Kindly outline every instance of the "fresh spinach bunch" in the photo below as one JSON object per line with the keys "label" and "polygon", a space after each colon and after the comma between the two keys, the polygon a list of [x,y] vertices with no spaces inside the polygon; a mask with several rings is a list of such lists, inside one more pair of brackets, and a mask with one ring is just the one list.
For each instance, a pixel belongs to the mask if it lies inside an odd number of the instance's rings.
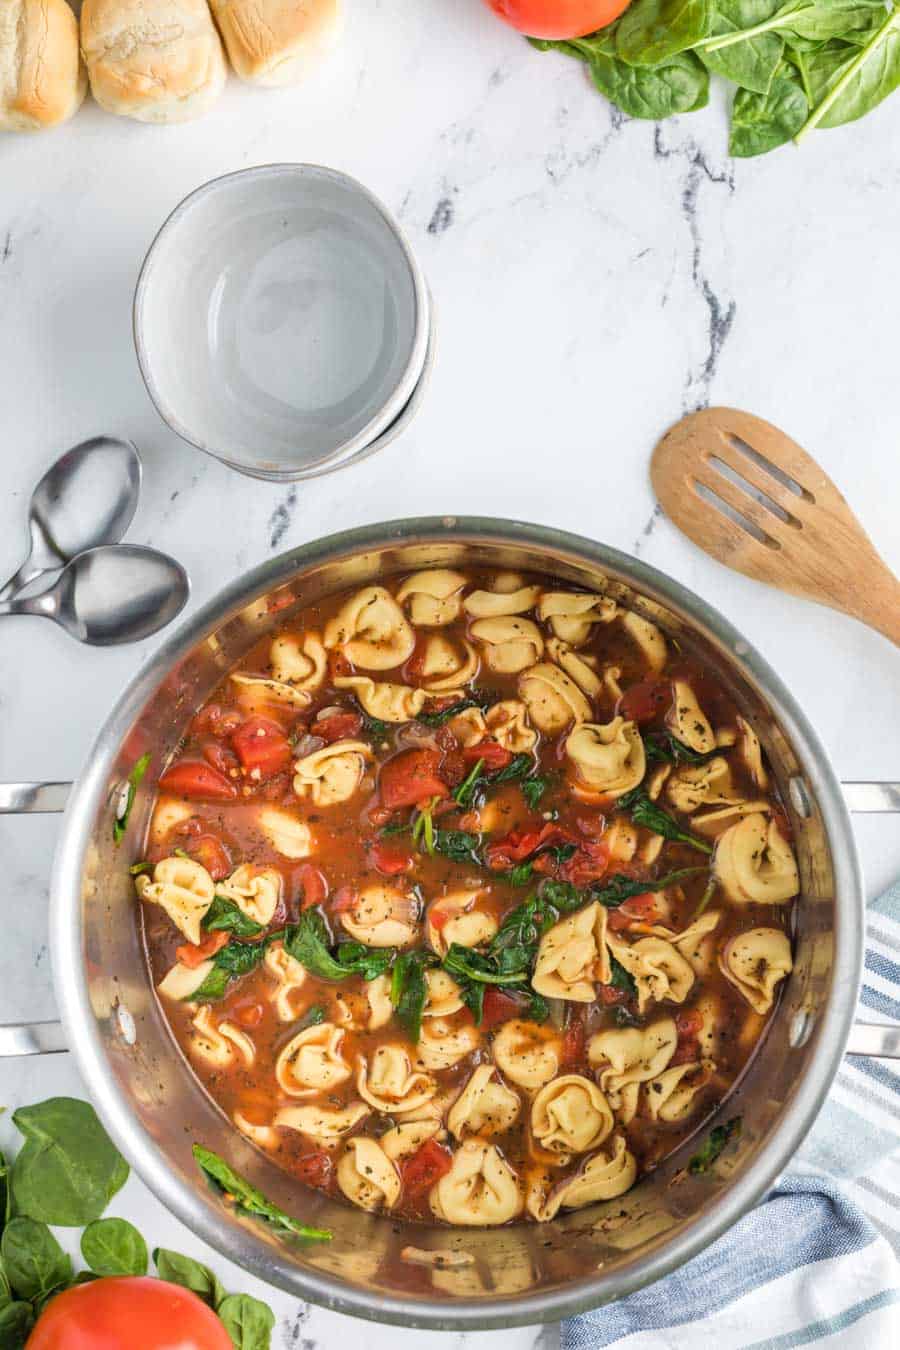
{"label": "fresh spinach bunch", "polygon": [[[34,1324],[50,1301],[65,1290],[105,1276],[146,1276],[149,1262],[147,1243],[135,1226],[120,1217],[102,1217],[103,1211],[128,1177],[128,1169],[88,1103],[72,1098],[55,1098],[15,1111],[12,1119],[26,1139],[12,1165],[0,1154],[0,1347],[4,1350],[23,1350]],[[155,1249],[153,1256],[159,1278],[190,1288],[216,1312],[226,1328],[236,1350],[269,1350],[275,1319],[267,1305],[244,1294],[229,1294],[208,1267],[178,1253]],[[228,1169],[228,1190],[248,1212],[305,1236],[329,1237],[323,1230],[311,1230],[289,1218]],[[50,1225],[81,1228],[80,1249],[86,1268],[76,1274],[73,1263],[51,1231]]]}
{"label": "fresh spinach bunch", "polygon": [[616,23],[588,37],[558,42],[529,39],[540,51],[555,49],[586,62],[597,88],[630,116],[658,119],[704,107],[708,96],[708,72],[718,74],[736,86],[731,118],[730,153],[738,158],[759,155],[793,140],[799,144],[817,127],[832,128],[854,121],[871,111],[900,85],[900,0],[635,0]]}

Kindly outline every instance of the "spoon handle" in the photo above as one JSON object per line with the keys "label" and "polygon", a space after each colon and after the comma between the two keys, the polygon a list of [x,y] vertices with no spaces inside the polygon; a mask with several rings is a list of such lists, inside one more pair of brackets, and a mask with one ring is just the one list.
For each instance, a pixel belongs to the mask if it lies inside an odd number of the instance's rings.
{"label": "spoon handle", "polygon": [[0,617],[8,615],[29,615],[57,619],[59,611],[59,594],[55,585],[33,597],[14,599],[0,602]]}
{"label": "spoon handle", "polygon": [[46,569],[33,564],[30,557],[18,570],[0,589],[0,602],[12,600],[18,592],[46,571]]}

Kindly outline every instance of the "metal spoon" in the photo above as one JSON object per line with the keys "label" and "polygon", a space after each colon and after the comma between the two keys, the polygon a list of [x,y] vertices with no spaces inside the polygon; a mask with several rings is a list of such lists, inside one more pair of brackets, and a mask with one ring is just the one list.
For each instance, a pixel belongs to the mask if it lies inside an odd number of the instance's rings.
{"label": "metal spoon", "polygon": [[79,553],[103,544],[113,544],[122,538],[134,515],[141,485],[141,461],[132,442],[102,435],[85,441],[63,454],[44,475],[32,494],[29,517],[30,554],[16,573],[0,590],[0,601],[7,600],[39,576],[50,571],[57,571]]}
{"label": "metal spoon", "polygon": [[121,644],[148,637],[170,622],[180,611],[188,599],[190,584],[186,573],[179,563],[167,555],[145,547],[130,545],[112,545],[98,547],[80,554],[68,562],[53,585],[37,595],[0,603],[0,615],[34,615],[52,619],[78,640],[96,646]]}

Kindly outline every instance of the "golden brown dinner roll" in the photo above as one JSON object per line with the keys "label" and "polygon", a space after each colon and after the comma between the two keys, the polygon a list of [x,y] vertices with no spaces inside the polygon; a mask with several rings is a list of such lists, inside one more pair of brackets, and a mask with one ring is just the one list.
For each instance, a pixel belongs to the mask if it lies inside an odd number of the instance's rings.
{"label": "golden brown dinner roll", "polygon": [[81,104],[86,90],[86,74],[79,54],[77,21],[66,0],[0,0],[0,130],[41,130],[68,120]]}
{"label": "golden brown dinner roll", "polygon": [[278,86],[297,82],[316,61],[336,44],[342,25],[341,0],[209,0],[232,65],[239,78],[265,86]]}
{"label": "golden brown dinner roll", "polygon": [[226,68],[221,42],[205,0],[84,0],[81,15],[81,43],[95,100],[108,111],[145,122],[168,123],[187,121],[203,113],[218,98],[226,79]]}

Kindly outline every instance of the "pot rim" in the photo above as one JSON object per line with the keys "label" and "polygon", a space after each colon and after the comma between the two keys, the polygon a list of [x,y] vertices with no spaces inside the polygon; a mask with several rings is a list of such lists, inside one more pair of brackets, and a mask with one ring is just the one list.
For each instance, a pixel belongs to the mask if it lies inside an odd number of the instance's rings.
{"label": "pot rim", "polygon": [[[792,694],[765,660],[716,609],[656,568],[606,545],[539,525],[480,516],[410,518],[360,527],[310,542],[265,562],[227,586],[168,638],[129,683],[102,727],[69,799],[56,852],[51,882],[50,939],[56,998],[73,1055],[104,1125],[121,1152],[160,1201],[208,1245],[260,1279],[334,1311],[375,1321],[438,1330],[483,1330],[561,1320],[612,1301],[657,1280],[695,1256],[729,1228],[773,1185],[812,1126],[837,1072],[853,1021],[861,977],[864,942],[864,890],[851,824],[837,778],[821,742]],[[817,1021],[810,1061],[778,1124],[736,1181],[680,1232],[622,1273],[598,1274],[593,1281],[543,1294],[451,1301],[390,1297],[350,1286],[336,1276],[284,1262],[261,1242],[248,1256],[238,1239],[247,1237],[244,1229],[222,1226],[220,1212],[184,1186],[132,1112],[129,1101],[109,1067],[82,973],[81,870],[83,852],[122,740],[164,674],[228,615],[310,567],[353,554],[404,543],[530,544],[549,551],[559,560],[585,562],[620,573],[637,589],[674,608],[714,639],[726,657],[760,688],[789,739],[815,795],[832,851],[835,883],[835,952],[830,995]]]}

